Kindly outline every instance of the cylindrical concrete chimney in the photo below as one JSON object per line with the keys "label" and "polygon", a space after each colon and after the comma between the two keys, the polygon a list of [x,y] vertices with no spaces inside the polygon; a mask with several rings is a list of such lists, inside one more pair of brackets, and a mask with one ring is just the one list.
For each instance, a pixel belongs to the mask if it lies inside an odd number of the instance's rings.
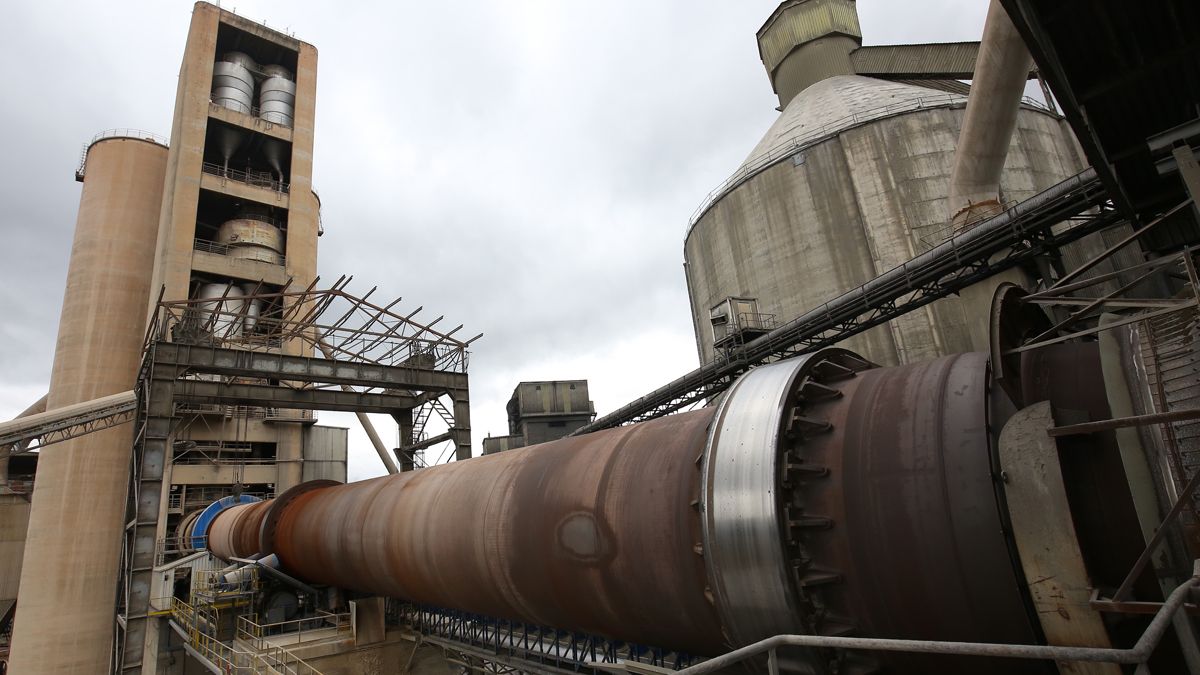
{"label": "cylindrical concrete chimney", "polygon": [[[127,424],[56,444],[40,452],[19,591],[10,670],[16,674],[109,672],[114,621],[114,611],[134,427]],[[133,389],[140,363],[168,151],[163,144],[135,137],[111,137],[96,142],[88,149],[84,182],[69,265],[47,407],[53,409]]]}

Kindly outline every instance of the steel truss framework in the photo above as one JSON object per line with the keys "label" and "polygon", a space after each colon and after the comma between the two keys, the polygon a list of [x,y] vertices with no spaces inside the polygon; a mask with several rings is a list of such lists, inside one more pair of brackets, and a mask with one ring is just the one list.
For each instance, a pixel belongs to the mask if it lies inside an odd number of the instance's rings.
{"label": "steel truss framework", "polygon": [[[115,672],[140,672],[152,609],[150,602],[164,484],[172,461],[176,429],[183,418],[177,404],[263,407],[274,409],[333,410],[382,413],[411,420],[413,409],[444,396],[452,401],[453,419],[448,433],[461,458],[470,456],[470,430],[466,345],[412,321],[390,311],[396,301],[382,308],[345,293],[345,278],[331,291],[306,291],[302,293],[251,294],[266,306],[277,308],[279,317],[255,322],[253,331],[238,332],[229,328],[233,320],[247,327],[245,307],[233,304],[215,306],[208,300],[161,304],[149,329],[137,386],[137,417],[117,610],[114,655]],[[333,310],[337,320],[321,324],[320,317]],[[327,358],[305,356],[319,346]]]}
{"label": "steel truss framework", "polygon": [[[872,280],[735,349],[730,350],[692,372],[628,404],[576,431],[575,435],[660,417],[697,403],[725,390],[738,375],[757,365],[805,353],[828,346],[959,291],[975,283],[1040,256],[1053,255],[1061,247],[1080,238],[1123,222],[1121,216],[1113,209],[1095,172],[1091,168],[1014,206]],[[1055,233],[1055,225],[1074,220],[1072,227]],[[1093,208],[1094,214],[1080,216]]]}
{"label": "steel truss framework", "polygon": [[37,414],[0,424],[0,449],[7,448],[13,453],[25,452],[132,421],[135,415],[136,399],[131,391],[84,403]]}
{"label": "steel truss framework", "polygon": [[389,612],[394,620],[411,628],[422,635],[424,641],[435,643],[450,651],[469,650],[463,653],[479,660],[527,672],[562,673],[603,673],[603,664],[637,663],[657,668],[675,670],[688,667],[697,660],[690,656],[652,647],[607,639],[598,636],[537,626],[429,606],[396,603]]}
{"label": "steel truss framework", "polygon": [[[1056,438],[1135,428],[1141,432],[1151,466],[1168,468],[1158,480],[1162,518],[1118,589],[1105,598],[1098,589],[1092,596],[1091,607],[1100,612],[1126,614],[1156,613],[1163,603],[1141,602],[1131,599],[1134,585],[1157,553],[1164,551],[1180,570],[1195,556],[1188,550],[1188,532],[1197,532],[1197,491],[1200,486],[1200,465],[1185,460],[1187,445],[1195,455],[1196,421],[1200,419],[1200,380],[1193,375],[1200,358],[1195,335],[1200,326],[1200,274],[1195,263],[1200,247],[1191,247],[1107,274],[1078,281],[1082,273],[1109,258],[1192,202],[1189,198],[1043,290],[1028,294],[1018,289],[1002,289],[993,311],[1004,311],[998,304],[1006,293],[1018,303],[1051,311],[1058,320],[1030,333],[1016,344],[1006,344],[1001,337],[993,337],[992,360],[1003,369],[1012,369],[1003,362],[1011,356],[1071,340],[1087,338],[1118,329],[1128,336],[1135,330],[1141,342],[1138,349],[1144,364],[1149,396],[1139,404],[1147,411],[1130,416],[1065,424],[1047,429],[1048,436]],[[1169,298],[1138,296],[1155,280],[1172,291]],[[1097,287],[1118,277],[1129,280],[1109,293],[1092,292]],[[1161,559],[1155,565],[1157,574],[1167,576],[1170,565]],[[1159,445],[1165,450],[1162,457],[1154,457]],[[1096,297],[1079,297],[1086,292]]]}

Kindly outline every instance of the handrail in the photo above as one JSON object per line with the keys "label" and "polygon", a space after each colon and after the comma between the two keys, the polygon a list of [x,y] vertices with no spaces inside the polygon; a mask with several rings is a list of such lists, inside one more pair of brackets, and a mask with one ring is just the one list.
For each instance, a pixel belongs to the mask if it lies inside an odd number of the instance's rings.
{"label": "handrail", "polygon": [[[322,612],[317,616],[265,624],[259,624],[246,615],[238,618],[237,632],[243,639],[259,648],[267,644],[266,639],[271,636],[295,634],[297,644],[303,641],[304,633],[332,627],[339,633],[350,631],[351,621],[350,613],[335,613]],[[305,629],[305,624],[310,624],[319,621],[319,627]],[[285,629],[293,624],[297,627],[294,631]]]}
{"label": "handrail", "polygon": [[81,181],[85,174],[87,155],[93,145],[102,140],[113,138],[127,138],[151,142],[164,147],[169,147],[169,140],[164,136],[140,129],[130,128],[115,128],[99,132],[83,145],[79,164],[76,173],[76,180]]}
{"label": "handrail", "polygon": [[[688,220],[687,234],[719,199],[754,176],[808,148],[823,142],[833,134],[843,132],[858,126],[885,118],[932,108],[966,105],[967,97],[959,94],[946,93],[923,96],[913,101],[889,104],[840,118],[792,139],[786,145],[773,148],[743,163],[736,172],[707,194]],[[1022,105],[1046,112],[1052,112],[1048,107],[1029,97],[1022,97]]]}
{"label": "handrail", "polygon": [[267,189],[286,194],[290,189],[289,183],[276,179],[271,171],[254,172],[232,169],[212,162],[203,162],[202,171],[208,174],[253,186]]}
{"label": "handrail", "polygon": [[679,671],[676,675],[700,675],[714,672],[766,652],[772,665],[776,664],[776,650],[781,647],[796,647],[990,657],[1080,662],[1100,662],[1133,665],[1143,664],[1149,659],[1192,589],[1200,585],[1200,560],[1195,560],[1193,577],[1180,585],[1170,594],[1135,645],[1128,649],[958,642],[821,636],[813,635],[777,635]]}
{"label": "handrail", "polygon": [[[196,238],[192,248],[197,251],[212,253],[229,257],[231,252],[234,248],[249,248],[244,246],[234,246],[204,239]],[[257,258],[237,258],[282,266],[286,261],[285,255],[261,246],[255,246],[255,254],[270,257],[274,260],[264,260]]]}
{"label": "handrail", "polygon": [[236,108],[224,105],[215,101],[210,98],[209,102],[210,108],[218,108],[222,110],[228,110],[238,114],[250,116],[255,120],[257,125],[260,122],[269,126],[277,126],[288,129],[293,129],[292,125],[266,119],[261,116],[261,108],[257,105],[250,105],[250,112],[245,112]]}
{"label": "handrail", "polygon": [[[187,645],[220,668],[222,673],[246,673],[268,675],[321,675],[320,671],[284,647],[272,645],[264,645],[253,652],[244,650],[220,640],[203,629],[200,622],[209,620],[202,608],[195,607],[178,598],[171,598],[170,614],[179,632],[186,635]],[[242,631],[242,620],[248,620],[247,616],[241,616],[238,623],[239,638]]]}

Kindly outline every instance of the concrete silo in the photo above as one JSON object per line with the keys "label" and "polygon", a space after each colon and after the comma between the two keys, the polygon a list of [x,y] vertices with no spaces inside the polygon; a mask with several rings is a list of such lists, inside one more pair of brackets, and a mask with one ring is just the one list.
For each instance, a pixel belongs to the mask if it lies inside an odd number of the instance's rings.
{"label": "concrete silo", "polygon": [[[123,425],[50,446],[41,452],[34,490],[15,622],[11,668],[13,672],[108,672],[114,599],[113,580],[117,576],[121,539],[112,535],[120,531],[125,511],[133,426]],[[83,184],[47,402],[49,410],[133,389],[141,358],[167,156],[166,144],[133,132],[99,136],[87,149],[84,168],[78,175]],[[70,618],[62,615],[63,605],[75,608]],[[64,626],[66,630],[48,630],[49,626]]]}
{"label": "concrete silo", "polygon": [[[758,34],[763,59],[781,103],[782,113],[731,179],[708,199],[691,223],[685,242],[685,264],[699,351],[703,362],[714,358],[714,345],[740,328],[767,328],[763,314],[788,320],[900,264],[948,237],[955,229],[947,217],[951,175],[967,101],[961,79],[970,79],[979,44],[862,47],[855,4],[850,0],[790,0],[781,4]],[[988,293],[978,293],[979,299],[948,298],[847,340],[845,345],[884,365],[985,348]],[[1003,202],[1020,201],[1080,171],[1087,165],[1066,123],[1049,110],[1022,105],[1000,183]]]}

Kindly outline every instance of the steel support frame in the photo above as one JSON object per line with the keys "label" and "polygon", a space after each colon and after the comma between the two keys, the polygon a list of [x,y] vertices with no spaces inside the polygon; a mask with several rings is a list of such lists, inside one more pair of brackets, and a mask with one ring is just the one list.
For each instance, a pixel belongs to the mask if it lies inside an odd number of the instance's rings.
{"label": "steel support frame", "polygon": [[615,664],[625,661],[674,670],[690,666],[695,660],[690,656],[647,646],[611,640],[594,635],[554,629],[434,607],[405,604],[400,606],[399,620],[424,636],[425,640],[445,645],[453,645],[454,649],[473,648],[478,656],[518,668],[527,668],[531,663],[548,672],[601,673],[601,664]]}
{"label": "steel support frame", "polygon": [[[469,389],[465,373],[315,358],[201,345],[148,341],[138,381],[137,421],[122,560],[122,581],[118,589],[114,662],[118,673],[154,672],[155,663],[144,663],[144,655],[157,653],[148,641],[154,567],[166,468],[171,458],[172,440],[178,419],[175,409],[176,402],[379,413],[401,418],[418,404],[418,395],[450,395],[455,403],[455,422],[451,430],[461,460],[470,457]],[[186,379],[182,376],[199,373],[260,380],[304,383],[307,387]],[[324,390],[311,385],[342,385]],[[363,391],[345,391],[343,387],[360,387]]]}
{"label": "steel support frame", "polygon": [[25,452],[133,421],[136,415],[136,401],[132,401],[57,422],[6,435],[0,439],[0,447],[7,445],[13,446],[13,454]]}
{"label": "steel support frame", "polygon": [[176,420],[174,410],[174,384],[180,372],[179,367],[155,363],[155,345],[151,344],[143,364],[138,386],[139,402],[138,424],[132,456],[132,478],[129,488],[122,567],[124,576],[118,592],[117,617],[119,653],[116,658],[120,673],[153,672],[156,664],[143,664],[148,626],[159,517],[166,463],[169,459],[170,441]]}
{"label": "steel support frame", "polygon": [[465,373],[401,366],[389,366],[372,363],[347,361],[199,345],[159,342],[157,363],[178,365],[191,372],[217,374],[226,376],[275,379],[288,381],[371,387],[414,391],[465,392],[467,388],[467,377]]}
{"label": "steel support frame", "polygon": [[931,641],[803,635],[777,635],[682,670],[678,675],[701,675],[717,672],[760,654],[773,654],[778,648],[797,647],[971,656],[1068,662],[1113,663],[1137,666],[1136,673],[1149,673],[1146,664],[1188,597],[1200,584],[1200,560],[1194,564],[1193,576],[1175,589],[1161,606],[1135,646],[1129,649]]}

